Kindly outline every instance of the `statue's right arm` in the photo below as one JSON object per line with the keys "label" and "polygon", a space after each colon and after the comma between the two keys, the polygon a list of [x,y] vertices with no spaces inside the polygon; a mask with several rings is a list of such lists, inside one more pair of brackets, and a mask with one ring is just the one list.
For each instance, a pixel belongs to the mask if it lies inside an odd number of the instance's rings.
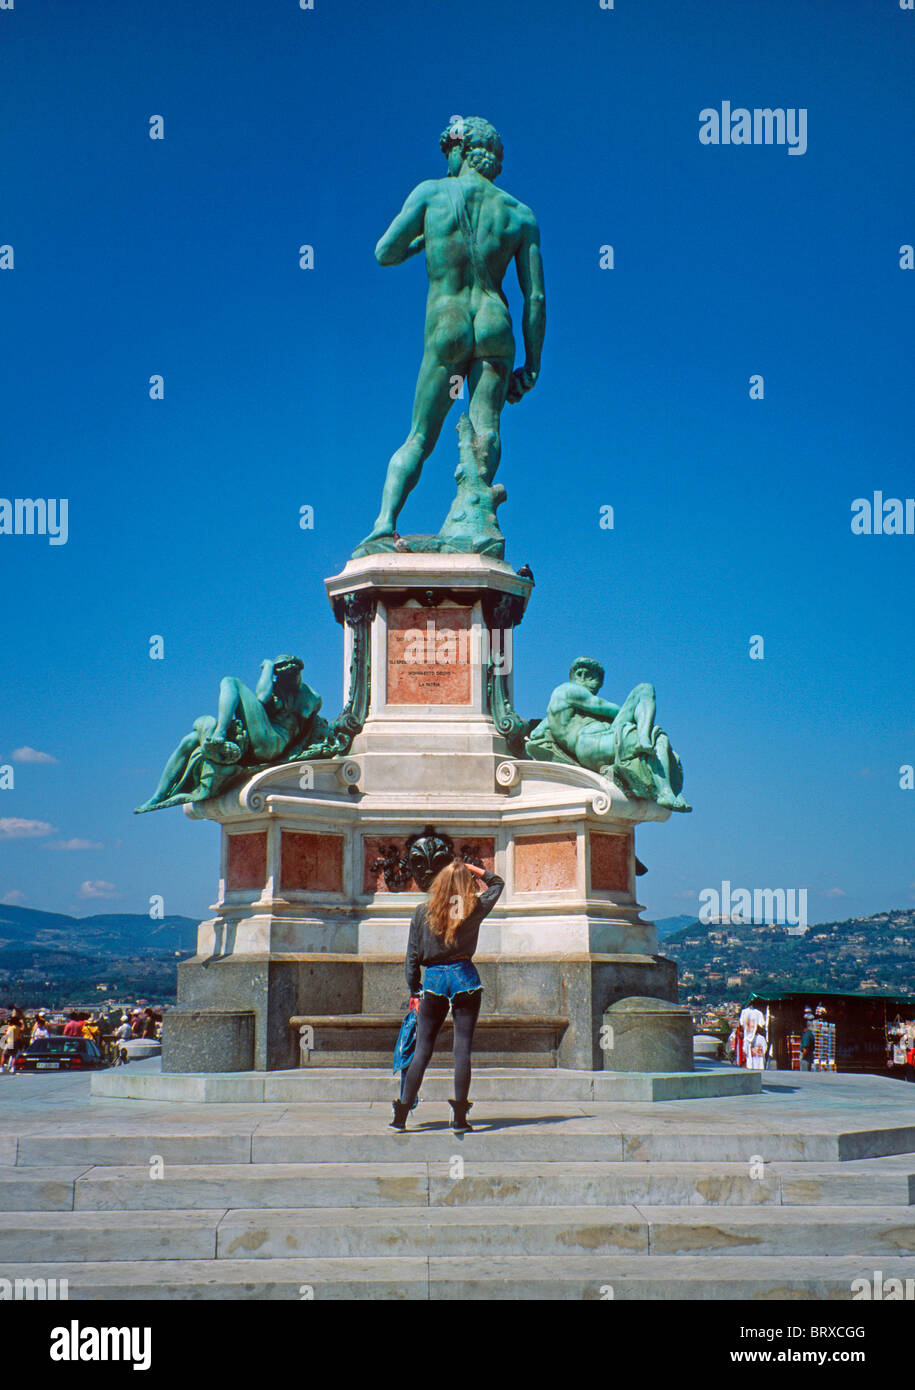
{"label": "statue's right arm", "polygon": [[524,370],[539,374],[542,348],[545,335],[545,289],[540,244],[539,226],[531,213],[524,223],[521,243],[515,257],[518,278],[523,297],[522,331],[525,348]]}
{"label": "statue's right arm", "polygon": [[401,211],[379,241],[375,249],[376,259],[381,266],[400,265],[411,255],[421,250],[425,213],[431,191],[435,186],[435,181],[429,180],[418,185],[408,197]]}

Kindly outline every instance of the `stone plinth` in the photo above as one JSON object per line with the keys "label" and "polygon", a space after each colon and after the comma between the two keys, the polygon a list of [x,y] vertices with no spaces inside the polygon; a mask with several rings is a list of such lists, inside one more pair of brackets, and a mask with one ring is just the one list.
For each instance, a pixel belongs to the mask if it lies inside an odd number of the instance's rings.
{"label": "stone plinth", "polygon": [[182,1009],[169,1010],[163,1021],[162,1042],[162,1072],[233,1072],[251,1070],[254,1059],[254,1031],[255,1015],[253,1010]]}
{"label": "stone plinth", "polygon": [[620,1072],[684,1072],[692,1070],[694,1063],[692,1018],[688,1009],[655,997],[636,997],[621,998],[604,1011],[603,1052],[605,1069]]}
{"label": "stone plinth", "polygon": [[295,1067],[298,1055],[291,1016],[392,1015],[406,1005],[403,959],[412,912],[425,895],[403,866],[410,838],[430,827],[505,879],[504,895],[481,929],[477,959],[485,987],[483,1015],[569,1019],[551,1054],[551,1065],[601,1069],[600,1028],[606,1006],[630,994],[677,1000],[674,964],[659,955],[655,926],[643,920],[635,894],[635,826],[641,822],[667,820],[669,812],[650,802],[631,800],[607,778],[578,766],[531,761],[522,750],[527,724],[513,709],[512,677],[519,646],[517,632],[533,583],[503,562],[482,557],[393,553],[352,561],[326,584],[334,613],[344,625],[344,705],[360,711],[361,726],[345,756],[269,768],[218,799],[185,807],[188,815],[222,823],[221,879],[213,917],[200,925],[196,958],[179,966],[179,1003],[183,1009],[252,1009],[255,1017],[254,1069]]}

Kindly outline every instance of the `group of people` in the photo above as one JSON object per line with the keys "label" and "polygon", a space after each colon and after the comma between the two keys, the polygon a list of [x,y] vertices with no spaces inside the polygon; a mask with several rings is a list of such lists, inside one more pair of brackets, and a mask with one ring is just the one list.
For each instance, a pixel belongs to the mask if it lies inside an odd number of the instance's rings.
{"label": "group of people", "polygon": [[19,1006],[13,1006],[9,1011],[6,1023],[0,1026],[0,1071],[14,1072],[16,1058],[34,1039],[50,1036],[50,1031],[46,1017],[42,1012],[38,1012],[31,1024]]}
{"label": "group of people", "polygon": [[142,1039],[155,1040],[159,1038],[161,1033],[161,1018],[148,1006],[142,1013],[136,1009],[132,1014],[122,1013],[118,1027],[114,1030],[115,1065],[123,1065],[129,1060],[126,1044],[132,1040]]}
{"label": "group of people", "polygon": [[14,1005],[8,1011],[6,1022],[0,1025],[0,1070],[15,1074],[17,1056],[37,1040],[54,1036],[85,1038],[95,1042],[103,1051],[106,1045],[113,1044],[116,1065],[127,1061],[126,1043],[133,1039],[158,1039],[162,1017],[149,1007],[122,1014],[117,1028],[112,1032],[104,1017],[93,1013],[71,1013],[65,1022],[50,1020],[44,1010],[38,1010],[30,1020],[20,1007]]}

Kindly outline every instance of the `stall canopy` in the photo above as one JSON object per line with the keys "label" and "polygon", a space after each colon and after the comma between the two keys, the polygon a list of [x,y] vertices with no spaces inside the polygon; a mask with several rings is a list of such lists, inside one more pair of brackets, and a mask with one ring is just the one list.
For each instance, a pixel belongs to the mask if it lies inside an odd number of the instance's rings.
{"label": "stall canopy", "polygon": [[766,1011],[769,1025],[770,1054],[779,1069],[791,1069],[792,1039],[804,1030],[804,1008],[816,1009],[818,1005],[824,1005],[827,1020],[835,1026],[835,1068],[841,1072],[867,1072],[877,1074],[899,1074],[893,1066],[889,1039],[893,1024],[897,1019],[904,1022],[915,1020],[915,996],[876,991],[865,994],[854,994],[797,986],[770,990],[753,991],[747,1000]]}

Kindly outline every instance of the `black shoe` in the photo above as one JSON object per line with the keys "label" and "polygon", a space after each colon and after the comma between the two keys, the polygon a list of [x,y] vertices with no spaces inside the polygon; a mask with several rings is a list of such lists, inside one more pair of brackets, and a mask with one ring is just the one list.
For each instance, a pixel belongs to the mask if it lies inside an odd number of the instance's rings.
{"label": "black shoe", "polygon": [[406,1120],[410,1110],[408,1105],[400,1101],[393,1101],[393,1108],[394,1116],[389,1127],[402,1132],[406,1132]]}
{"label": "black shoe", "polygon": [[473,1128],[467,1118],[467,1111],[473,1106],[470,1101],[458,1102],[452,1099],[448,1101],[452,1108],[453,1114],[451,1125],[452,1130],[457,1133],[473,1132]]}

